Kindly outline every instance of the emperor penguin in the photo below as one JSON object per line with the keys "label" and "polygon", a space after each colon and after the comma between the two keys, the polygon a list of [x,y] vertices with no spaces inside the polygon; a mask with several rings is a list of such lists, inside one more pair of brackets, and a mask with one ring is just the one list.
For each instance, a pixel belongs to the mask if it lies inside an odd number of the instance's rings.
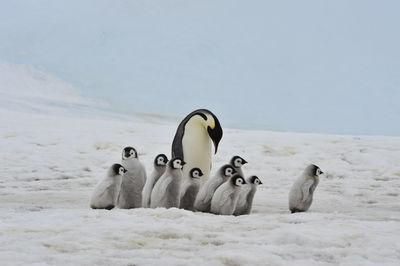
{"label": "emperor penguin", "polygon": [[239,156],[233,156],[230,161],[230,163],[234,168],[236,170],[237,174],[241,175],[242,177],[244,176],[243,171],[241,167],[248,162],[241,157]]}
{"label": "emperor penguin", "polygon": [[179,209],[180,208],[182,209],[194,211],[194,202],[199,191],[201,183],[200,179],[203,174],[200,168],[194,168],[190,170],[190,177],[192,178],[184,180],[183,185],[182,183],[180,203]]}
{"label": "emperor penguin", "polygon": [[243,185],[240,192],[238,201],[237,205],[233,214],[236,215],[241,215],[250,214],[251,212],[254,196],[257,190],[258,185],[262,184],[261,180],[256,176],[252,176],[246,179],[247,184]]}
{"label": "emperor penguin", "polygon": [[168,163],[168,159],[166,155],[164,154],[158,154],[155,158],[153,164],[154,165],[154,169],[150,176],[147,178],[142,194],[142,207],[146,208],[150,208],[151,197],[151,193],[155,184],[164,172],[165,172],[167,163]]}
{"label": "emperor penguin", "polygon": [[146,173],[144,165],[139,161],[137,151],[132,147],[125,147],[122,152],[122,161],[121,163],[127,171],[123,177],[117,205],[120,208],[124,209],[137,208],[142,207],[142,192],[144,185],[146,181]]}
{"label": "emperor penguin", "polygon": [[313,164],[311,164],[305,169],[301,176],[300,175],[291,188],[289,195],[289,208],[292,213],[299,212],[303,212],[308,210],[312,202],[315,189],[319,182],[319,175],[324,174],[319,167]]}
{"label": "emperor penguin", "polygon": [[180,200],[180,192],[183,178],[182,171],[182,167],[186,164],[181,158],[177,157],[168,162],[167,168],[165,172],[159,179],[152,190],[151,197],[150,207],[153,208],[161,207],[170,208],[174,207],[178,208]]}
{"label": "emperor penguin", "polygon": [[128,171],[120,164],[113,164],[109,169],[106,178],[100,181],[96,186],[92,195],[90,202],[90,207],[94,209],[105,209],[110,210],[114,208],[117,202],[117,198],[119,193],[123,175]]}
{"label": "emperor penguin", "polygon": [[179,157],[187,163],[183,168],[183,177],[190,179],[189,174],[190,170],[196,167],[200,168],[203,173],[201,180],[203,185],[207,181],[210,175],[212,150],[212,142],[214,145],[215,153],[217,153],[219,143],[223,135],[223,131],[218,119],[211,111],[204,109],[198,109],[189,114],[182,120],[177,129],[172,145],[172,157]]}
{"label": "emperor penguin", "polygon": [[208,179],[206,183],[201,187],[199,192],[196,197],[194,207],[197,211],[206,212],[210,212],[211,205],[211,201],[215,191],[219,186],[225,182],[236,173],[235,169],[231,165],[227,164],[219,168],[217,172],[212,178]]}
{"label": "emperor penguin", "polygon": [[244,178],[237,174],[236,174],[226,182],[217,188],[212,198],[211,205],[211,213],[223,215],[231,215],[234,213],[237,203],[242,185],[246,184]]}

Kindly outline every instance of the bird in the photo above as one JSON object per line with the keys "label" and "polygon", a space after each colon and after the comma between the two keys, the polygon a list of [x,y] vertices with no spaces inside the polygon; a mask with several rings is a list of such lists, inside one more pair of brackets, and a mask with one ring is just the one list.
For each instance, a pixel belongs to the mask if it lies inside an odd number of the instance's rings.
{"label": "bird", "polygon": [[231,177],[228,181],[219,186],[215,192],[212,198],[211,205],[211,213],[223,215],[232,215],[235,210],[241,189],[242,185],[246,184],[246,182],[242,176],[236,174]]}
{"label": "bird", "polygon": [[236,155],[231,158],[230,163],[234,168],[239,175],[244,176],[243,171],[241,168],[243,165],[247,163],[248,162],[241,157]]}
{"label": "bird", "polygon": [[251,212],[254,196],[257,190],[258,185],[262,184],[261,180],[256,176],[252,176],[246,179],[247,184],[243,185],[240,192],[239,197],[237,204],[237,205],[233,214],[235,215],[239,215],[250,214]]}
{"label": "bird", "polygon": [[149,178],[147,178],[145,185],[142,192],[142,207],[146,208],[150,208],[151,197],[151,193],[155,184],[161,176],[165,171],[167,166],[168,160],[167,156],[164,154],[158,154],[155,158],[153,164],[154,165],[154,169]]}
{"label": "bird", "polygon": [[289,208],[291,213],[300,212],[304,212],[308,210],[313,200],[313,194],[315,189],[319,182],[319,175],[324,174],[319,167],[313,164],[307,166],[303,173],[298,178],[292,186],[289,195]]}
{"label": "bird", "polygon": [[206,212],[210,212],[211,205],[211,201],[214,193],[218,187],[236,173],[235,169],[230,164],[226,164],[219,168],[219,169],[214,176],[207,181],[200,189],[196,197],[195,201],[194,206],[197,211]]}
{"label": "bird", "polygon": [[211,166],[212,148],[212,143],[213,141],[215,153],[217,153],[219,143],[223,135],[223,131],[218,119],[211,111],[204,109],[199,109],[192,112],[183,119],[176,130],[172,145],[172,157],[179,157],[187,163],[183,168],[183,177],[190,179],[189,171],[196,167],[200,168],[203,173],[201,180],[203,185],[208,179],[210,175]]}
{"label": "bird", "polygon": [[96,186],[92,195],[90,202],[90,207],[94,209],[105,209],[109,210],[113,209],[116,205],[117,199],[122,181],[123,175],[128,171],[120,164],[113,164],[108,170],[106,178],[100,181]]}
{"label": "bird", "polygon": [[166,208],[179,207],[181,185],[183,178],[182,171],[182,167],[186,164],[181,158],[177,157],[169,161],[167,168],[165,172],[159,179],[152,190],[150,207],[153,208],[162,207]]}
{"label": "bird", "polygon": [[201,183],[200,179],[203,174],[200,168],[194,168],[190,170],[190,175],[191,179],[185,179],[182,185],[180,200],[180,204],[179,208],[183,209],[188,210],[194,211],[194,202],[199,191]]}
{"label": "bird", "polygon": [[142,191],[147,178],[145,169],[144,165],[140,162],[138,158],[138,154],[135,148],[131,147],[125,147],[122,152],[122,161],[121,163],[127,171],[123,177],[120,191],[117,204],[118,207],[124,209],[137,208],[142,207]]}

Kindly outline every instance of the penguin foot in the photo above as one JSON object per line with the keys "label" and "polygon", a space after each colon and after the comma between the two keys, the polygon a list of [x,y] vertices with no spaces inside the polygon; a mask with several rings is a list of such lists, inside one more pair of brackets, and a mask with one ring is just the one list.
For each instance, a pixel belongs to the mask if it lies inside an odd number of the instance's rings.
{"label": "penguin foot", "polygon": [[305,211],[295,208],[293,209],[291,209],[291,213],[302,212],[303,212]]}

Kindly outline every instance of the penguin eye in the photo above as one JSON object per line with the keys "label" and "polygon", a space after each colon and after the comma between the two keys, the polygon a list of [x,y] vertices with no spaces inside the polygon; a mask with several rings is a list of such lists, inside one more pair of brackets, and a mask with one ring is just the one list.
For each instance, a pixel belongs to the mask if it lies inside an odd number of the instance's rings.
{"label": "penguin eye", "polygon": [[176,160],[172,163],[174,164],[174,168],[182,167],[181,166],[181,160]]}
{"label": "penguin eye", "polygon": [[244,183],[243,182],[242,179],[238,179],[237,183],[238,182],[240,184]]}
{"label": "penguin eye", "polygon": [[260,182],[257,178],[255,181],[256,184],[259,184]]}

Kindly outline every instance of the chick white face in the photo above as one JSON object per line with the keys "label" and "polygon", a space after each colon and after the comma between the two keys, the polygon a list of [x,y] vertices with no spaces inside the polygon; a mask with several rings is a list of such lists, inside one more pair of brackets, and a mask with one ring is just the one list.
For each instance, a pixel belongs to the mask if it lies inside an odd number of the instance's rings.
{"label": "chick white face", "polygon": [[258,185],[262,184],[261,180],[256,176],[252,176],[250,179],[250,183],[254,183],[252,184]]}
{"label": "chick white face", "polygon": [[125,175],[124,174],[126,171],[124,167],[120,167],[118,172],[120,176],[121,175]]}
{"label": "chick white face", "polygon": [[124,160],[132,158],[137,158],[137,154],[136,150],[132,147],[125,147],[122,152],[122,159]]}
{"label": "chick white face", "polygon": [[243,163],[242,165],[242,160],[239,158],[235,160],[234,163],[235,167],[240,168],[238,167],[242,167]]}
{"label": "chick white face", "polygon": [[241,185],[245,184],[245,182],[243,178],[240,177],[235,180],[235,185],[238,186],[243,186]]}
{"label": "chick white face", "polygon": [[245,164],[248,162],[246,161],[242,158],[239,156],[234,156],[231,160],[231,165],[232,165],[236,168],[240,168]]}
{"label": "chick white face", "polygon": [[110,168],[108,174],[108,175],[113,176],[123,175],[128,171],[120,164],[113,164]]}
{"label": "chick white face", "polygon": [[203,174],[201,170],[202,169],[197,168],[193,168],[190,173],[191,177],[193,178],[197,178],[199,179],[202,175],[203,177]]}
{"label": "chick white face", "polygon": [[167,157],[163,154],[161,154],[157,156],[155,161],[157,166],[164,166],[166,165],[168,161]]}
{"label": "chick white face", "polygon": [[225,168],[224,175],[227,177],[231,177],[236,171],[233,169],[234,168],[229,166]]}
{"label": "chick white face", "polygon": [[172,163],[173,170],[174,169],[182,169],[184,164],[186,164],[180,159],[174,159]]}
{"label": "chick white face", "polygon": [[318,176],[324,173],[318,168],[316,171],[316,175]]}

